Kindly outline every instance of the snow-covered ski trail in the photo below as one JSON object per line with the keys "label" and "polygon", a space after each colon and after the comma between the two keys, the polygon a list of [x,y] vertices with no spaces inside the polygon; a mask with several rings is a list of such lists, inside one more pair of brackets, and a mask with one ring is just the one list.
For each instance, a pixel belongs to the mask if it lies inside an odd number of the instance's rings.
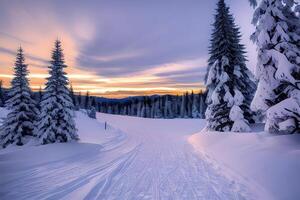
{"label": "snow-covered ski trail", "polygon": [[100,114],[98,117],[100,121],[105,121],[109,124],[122,130],[124,134],[117,135],[101,146],[97,145],[90,151],[61,160],[35,166],[16,172],[13,177],[0,185],[1,199],[91,199],[108,200],[165,199],[169,200],[228,199],[252,199],[245,186],[226,178],[208,163],[204,157],[195,153],[192,147],[187,141],[188,136],[202,128],[203,124],[199,123],[199,127],[189,126],[192,120],[179,120],[175,122],[171,120],[156,120],[128,117],[125,121],[123,117]]}

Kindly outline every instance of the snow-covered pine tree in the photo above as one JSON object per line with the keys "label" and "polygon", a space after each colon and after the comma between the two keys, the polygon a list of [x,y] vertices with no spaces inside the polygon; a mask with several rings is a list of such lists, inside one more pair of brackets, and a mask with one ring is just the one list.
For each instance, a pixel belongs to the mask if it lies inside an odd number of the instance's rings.
{"label": "snow-covered pine tree", "polygon": [[265,130],[271,132],[278,132],[289,133],[300,132],[300,44],[300,22],[299,15],[296,14],[297,10],[294,10],[295,0],[263,0],[255,11],[252,24],[256,25],[256,30],[251,38],[257,44],[258,50],[258,62],[256,70],[256,76],[259,81],[258,88],[251,106],[254,111],[266,112],[266,121]]}
{"label": "snow-covered pine tree", "polygon": [[181,118],[186,118],[187,114],[186,106],[187,104],[186,100],[187,102],[186,96],[184,93],[181,98],[181,99],[180,114]]}
{"label": "snow-covered pine tree", "polygon": [[131,103],[131,107],[130,114],[131,116],[135,116],[136,114],[136,105],[135,101],[132,100]]}
{"label": "snow-covered pine tree", "polygon": [[126,103],[123,107],[122,114],[124,115],[128,115],[128,109],[127,111],[128,107]]}
{"label": "snow-covered pine tree", "polygon": [[74,108],[75,110],[79,110],[79,105],[77,100],[77,96],[76,98],[73,88],[72,84],[70,87],[70,96],[72,100],[73,106],[74,104]]}
{"label": "snow-covered pine tree", "polygon": [[29,81],[27,77],[28,73],[27,65],[25,64],[25,60],[22,48],[20,47],[17,53],[16,60],[14,68],[14,77],[11,82],[11,88],[8,94],[7,107],[10,111],[4,121],[0,129],[0,143],[3,148],[11,144],[22,145],[26,143],[26,137],[34,136],[35,125],[35,121],[39,112],[35,101],[31,95],[31,91],[29,87]]}
{"label": "snow-covered pine tree", "polygon": [[81,108],[83,108],[82,99],[82,95],[80,90],[77,98],[79,110]]}
{"label": "snow-covered pine tree", "polygon": [[150,118],[150,114],[151,108],[150,110],[150,106],[146,101],[145,108],[145,116],[146,118]]}
{"label": "snow-covered pine tree", "polygon": [[164,111],[163,113],[164,109],[164,105],[163,107],[164,103],[163,101],[164,99],[165,98],[161,97],[159,99],[159,106],[161,113],[161,118],[162,118],[166,117],[164,115]]}
{"label": "snow-covered pine tree", "polygon": [[155,99],[153,99],[155,98],[151,99],[151,112],[150,110],[151,114],[150,118],[155,118]]}
{"label": "snow-covered pine tree", "polygon": [[129,115],[130,117],[131,113],[130,114],[131,110],[131,104],[128,104],[127,107],[126,112],[127,110],[126,115]]}
{"label": "snow-covered pine tree", "polygon": [[119,109],[118,104],[114,104],[113,109],[113,114],[119,114]]}
{"label": "snow-covered pine tree", "polygon": [[84,103],[84,109],[89,109],[91,105],[91,100],[90,96],[89,91],[87,91],[85,96]]}
{"label": "snow-covered pine tree", "polygon": [[90,101],[91,103],[90,102],[91,107],[92,107],[96,108],[97,106],[97,100],[95,96],[92,96]]}
{"label": "snow-covered pine tree", "polygon": [[[101,111],[100,110],[100,104],[97,100],[95,107],[97,112]],[[76,99],[77,99],[77,98],[76,97]]]}
{"label": "snow-covered pine tree", "polygon": [[107,113],[109,114],[113,114],[112,106],[110,104],[107,109]]}
{"label": "snow-covered pine tree", "polygon": [[1,79],[0,81],[0,107],[4,107],[5,103],[5,96],[3,88],[3,83]]}
{"label": "snow-covered pine tree", "polygon": [[[206,83],[208,89],[208,93],[207,100],[208,106],[205,114],[208,122],[207,127],[212,130],[221,131],[230,131],[232,127],[233,123],[230,119],[229,115],[231,107],[228,106],[228,100],[230,99],[232,102],[233,97],[228,95],[231,95],[229,91],[229,83],[226,83],[229,81],[229,77],[226,71],[225,72],[225,67],[229,68],[228,67],[228,59],[224,56],[221,61],[217,60],[215,62],[212,66],[209,66],[209,70],[207,78]],[[226,102],[225,99],[225,93],[228,97],[226,99],[228,99]]]}
{"label": "snow-covered pine tree", "polygon": [[160,105],[160,97],[158,97],[155,102],[155,106],[153,107],[155,107],[155,111],[154,118],[162,118],[162,113]]}
{"label": "snow-covered pine tree", "polygon": [[192,117],[194,118],[198,118],[200,117],[199,108],[199,101],[197,95],[194,95],[192,105]]}
{"label": "snow-covered pine tree", "polygon": [[59,142],[67,142],[78,139],[77,130],[75,126],[74,115],[72,99],[70,97],[70,93],[68,87],[69,81],[64,70],[67,66],[65,65],[63,52],[60,41],[56,39],[54,49],[52,53],[52,59],[50,63],[49,70],[50,77],[47,80],[45,91],[42,99],[41,106],[41,113],[39,117],[38,126],[38,131],[37,133],[41,143],[44,144]]}
{"label": "snow-covered pine tree", "polygon": [[206,113],[206,117],[208,121],[208,128],[217,131],[231,131],[240,132],[249,130],[248,124],[253,122],[253,118],[252,113],[249,107],[253,97],[253,94],[256,88],[255,84],[252,79],[252,74],[247,68],[245,62],[246,62],[244,46],[240,42],[241,35],[240,34],[239,29],[234,22],[234,19],[224,1],[225,0],[219,0],[218,4],[217,12],[213,26],[213,30],[209,52],[210,56],[208,63],[209,65],[207,74],[205,80],[208,92],[206,101],[208,105]]}
{"label": "snow-covered pine tree", "polygon": [[168,96],[164,96],[166,97],[163,97],[163,106],[164,104],[163,109],[163,114],[164,118],[168,118],[168,106],[170,106],[166,104],[168,104]]}
{"label": "snow-covered pine tree", "polygon": [[101,107],[101,103],[99,102],[97,102],[96,111],[99,112],[100,112],[101,109],[100,105]]}
{"label": "snow-covered pine tree", "polygon": [[175,117],[173,115],[171,104],[171,102],[168,95],[167,95],[165,99],[164,114],[165,118],[171,118]]}
{"label": "snow-covered pine tree", "polygon": [[123,115],[128,115],[127,107],[128,108],[127,103],[126,102],[125,104],[121,104],[120,107],[121,107],[120,110],[120,114]]}
{"label": "snow-covered pine tree", "polygon": [[87,111],[88,117],[89,117],[93,119],[96,119],[96,110],[94,106],[93,106]]}
{"label": "snow-covered pine tree", "polygon": [[39,88],[39,91],[37,92],[36,99],[35,99],[38,105],[39,103],[40,105],[40,103],[42,99],[42,94],[43,96],[42,91],[41,85]]}
{"label": "snow-covered pine tree", "polygon": [[146,117],[146,107],[145,102],[142,102],[142,108],[141,106],[140,116],[138,117],[144,117],[142,118]]}
{"label": "snow-covered pine tree", "polygon": [[193,90],[190,96],[188,92],[186,92],[187,106],[187,118],[192,118],[192,109],[193,95]]}
{"label": "snow-covered pine tree", "polygon": [[139,100],[137,104],[137,115],[135,116],[140,117],[141,117],[142,105],[143,107],[141,100]]}
{"label": "snow-covered pine tree", "polygon": [[203,119],[205,118],[205,107],[206,109],[205,104],[205,100],[204,100],[205,98],[203,93],[202,90],[201,90],[199,94],[199,108],[200,118]]}
{"label": "snow-covered pine tree", "polygon": [[174,111],[173,112],[175,117],[180,117],[180,99],[178,93],[175,98],[173,103],[174,109]]}

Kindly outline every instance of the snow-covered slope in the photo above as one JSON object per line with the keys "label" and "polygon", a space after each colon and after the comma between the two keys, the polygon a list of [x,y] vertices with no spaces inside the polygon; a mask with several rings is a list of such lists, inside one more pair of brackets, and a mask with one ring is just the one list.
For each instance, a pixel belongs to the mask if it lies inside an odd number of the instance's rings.
{"label": "snow-covered slope", "polygon": [[[77,112],[76,123],[81,140],[77,142],[37,146],[29,145],[21,147],[13,147],[0,150],[0,199],[8,200],[31,199],[99,199],[103,200],[126,199],[130,200],[143,199],[170,199],[174,200],[225,199],[260,199],[264,200],[275,199],[299,199],[299,193],[297,187],[300,178],[297,172],[300,166],[298,161],[300,149],[299,144],[299,136],[272,136],[261,133],[238,134],[228,133],[199,133],[205,125],[205,121],[198,119],[149,119],[133,117],[112,115],[97,113],[97,120],[88,118],[83,112]],[[109,124],[107,130],[103,127],[105,122]],[[0,112],[0,117],[6,115]]]}
{"label": "snow-covered slope", "polygon": [[[107,129],[105,131],[105,125],[95,119],[92,119],[87,116],[85,112],[81,111],[78,111],[75,118],[76,122],[76,127],[78,130],[78,134],[80,138],[79,142],[75,142],[64,144],[66,143],[58,144],[60,143],[41,146],[35,143],[37,141],[29,142],[27,145],[19,147],[20,146],[10,146],[7,148],[0,151],[0,154],[2,154],[19,150],[26,151],[30,151],[31,149],[34,151],[39,151],[39,148],[53,148],[55,149],[61,147],[63,148],[69,144],[70,148],[75,147],[79,147],[84,146],[88,144],[98,144],[99,148],[109,141],[113,140],[115,141],[116,137],[123,138],[127,136],[119,130],[107,125]],[[0,118],[5,117],[7,113],[6,109],[0,108]],[[63,157],[63,154],[59,155]],[[47,157],[46,155],[42,157]],[[78,154],[76,153],[74,152],[74,154]],[[55,156],[55,152],[54,153]]]}
{"label": "snow-covered slope", "polygon": [[204,130],[203,131],[190,137],[188,140],[201,155],[205,155],[206,160],[226,174],[236,176],[243,177],[241,181],[245,182],[249,187],[254,186],[258,189],[260,188],[260,192],[268,193],[270,199],[279,199],[285,200],[300,199],[300,192],[299,187],[300,179],[300,175],[299,171],[300,167],[300,135],[279,135],[281,136],[271,135],[263,132],[249,133],[240,133],[236,134],[232,133],[223,133],[211,132],[209,133]]}
{"label": "snow-covered slope", "polygon": [[196,154],[188,143],[187,138],[192,134],[199,131],[203,128],[205,121],[197,119],[192,120],[188,119],[160,120],[121,116],[98,114],[98,120],[112,125],[121,129],[122,131],[110,127],[109,131],[103,131],[103,123],[88,118],[78,112],[76,121],[81,139],[80,143],[56,144],[41,146],[27,146],[16,149],[12,147],[13,151],[1,150],[0,159],[0,191],[1,199],[102,199],[106,200],[117,199],[170,199],[174,200],[223,199],[255,199],[256,195],[247,189],[244,185],[227,178],[208,164],[201,156]]}
{"label": "snow-covered slope", "polygon": [[[108,126],[106,131],[103,126],[105,125],[96,120],[88,118],[83,112],[76,112],[76,122],[78,133],[81,138],[79,142],[67,143],[60,143],[36,146],[32,143],[21,147],[14,146],[4,149],[0,149],[0,199],[38,199],[42,198],[41,194],[51,188],[59,187],[52,179],[56,179],[69,177],[71,181],[71,177],[62,175],[65,173],[70,173],[67,169],[73,168],[70,175],[73,173],[73,176],[80,176],[80,169],[75,166],[85,165],[84,160],[98,155],[100,151],[104,151],[108,149],[114,148],[122,143],[125,139],[126,135],[119,130]],[[7,111],[3,108],[0,113],[0,117],[5,117]],[[37,182],[41,180],[44,184]]]}

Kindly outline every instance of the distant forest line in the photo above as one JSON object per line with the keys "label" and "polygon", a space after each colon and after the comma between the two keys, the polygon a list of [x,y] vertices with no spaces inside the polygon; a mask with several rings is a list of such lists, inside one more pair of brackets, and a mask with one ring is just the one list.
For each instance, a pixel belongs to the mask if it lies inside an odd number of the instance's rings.
{"label": "distant forest line", "polygon": [[[182,95],[162,95],[140,96],[134,96],[118,99],[109,98],[94,96],[90,96],[89,92],[84,94],[77,92],[73,92],[72,87],[71,89],[70,95],[75,106],[76,110],[82,109],[91,110],[98,112],[112,114],[124,115],[148,118],[205,118],[206,103],[205,102],[206,94],[201,91],[198,93],[190,92],[192,93],[187,92]],[[0,84],[0,105],[1,107],[5,106],[5,103],[8,98],[7,94],[9,89],[2,87],[2,84]],[[42,98],[43,93],[41,90],[37,92],[32,92],[33,98],[39,103]]]}

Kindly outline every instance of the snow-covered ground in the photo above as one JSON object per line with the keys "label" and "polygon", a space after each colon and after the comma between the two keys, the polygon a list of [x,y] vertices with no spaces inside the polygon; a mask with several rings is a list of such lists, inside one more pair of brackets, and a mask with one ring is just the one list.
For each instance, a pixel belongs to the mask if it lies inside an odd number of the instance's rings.
{"label": "snow-covered ground", "polygon": [[300,182],[300,175],[299,171],[300,167],[300,135],[279,135],[281,136],[271,135],[263,132],[257,133],[240,133],[236,134],[228,133],[208,133],[204,130],[199,133],[189,137],[189,141],[200,154],[204,155],[205,159],[216,168],[226,174],[233,177],[240,177],[242,182],[248,185],[248,187],[255,187],[254,190],[259,189],[255,192],[267,195],[268,199],[292,200],[300,199],[300,191],[298,186]]}
{"label": "snow-covered ground", "polygon": [[[91,119],[78,111],[76,121],[81,139],[79,143],[55,144],[40,146],[29,146],[4,149],[0,150],[0,199],[105,199],[173,199],[264,199],[299,199],[300,192],[296,190],[300,179],[297,172],[300,166],[299,157],[300,147],[299,136],[272,136],[261,133],[251,134],[231,134],[209,133],[200,132],[205,124],[205,120],[193,119],[149,119],[103,114],[97,114],[98,120]],[[104,121],[109,124],[107,130],[104,129]],[[1,110],[0,117],[5,114]]]}

